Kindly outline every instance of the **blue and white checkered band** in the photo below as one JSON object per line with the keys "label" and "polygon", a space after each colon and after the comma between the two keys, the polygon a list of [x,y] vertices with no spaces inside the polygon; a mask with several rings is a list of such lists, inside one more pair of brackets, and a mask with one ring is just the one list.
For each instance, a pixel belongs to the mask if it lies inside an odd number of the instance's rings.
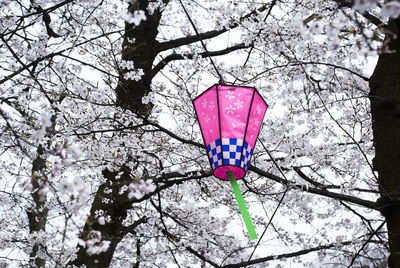
{"label": "blue and white checkered band", "polygon": [[226,165],[231,165],[240,166],[240,162],[242,150],[243,140],[239,139],[227,138],[222,138],[223,163]]}
{"label": "blue and white checkered band", "polygon": [[222,158],[221,145],[221,141],[222,140],[218,139],[209,144],[206,148],[210,159],[211,165],[213,170],[219,166],[223,165],[222,164]]}
{"label": "blue and white checkered band", "polygon": [[241,167],[246,170],[253,151],[247,142],[244,142],[244,148],[242,153],[243,140],[239,139],[227,138],[223,138],[221,143],[221,139],[218,139],[212,142],[206,147],[210,159],[212,170],[222,165],[232,165],[236,166]]}
{"label": "blue and white checkered band", "polygon": [[242,158],[241,167],[245,170],[246,170],[250,160],[251,156],[253,152],[253,150],[249,144],[245,141],[244,146],[244,148]]}

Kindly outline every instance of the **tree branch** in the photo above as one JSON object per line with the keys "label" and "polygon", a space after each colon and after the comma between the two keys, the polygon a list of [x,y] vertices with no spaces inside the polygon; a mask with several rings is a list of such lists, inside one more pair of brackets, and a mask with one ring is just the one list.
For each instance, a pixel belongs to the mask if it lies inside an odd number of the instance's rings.
{"label": "tree branch", "polygon": [[[365,13],[359,13],[370,22],[379,28],[388,26],[384,23],[378,18],[369,12],[367,11],[363,12]],[[339,8],[347,7],[348,8],[352,8],[354,4],[354,1],[352,0],[351,1],[345,0],[334,0],[338,5]]]}
{"label": "tree branch", "polygon": [[243,267],[254,264],[261,263],[268,261],[294,257],[304,255],[313,252],[337,247],[339,245],[347,245],[353,243],[350,241],[339,244],[333,243],[332,244],[324,245],[319,246],[294,252],[276,255],[274,255],[253,260],[234,264],[230,264],[219,267],[221,268],[236,268]]}
{"label": "tree branch", "polygon": [[40,6],[35,7],[35,8],[38,12],[43,13],[42,17],[44,18],[42,19],[45,25],[46,29],[47,32],[50,37],[58,38],[62,36],[58,34],[50,27],[51,19],[50,15],[48,11],[44,11],[42,7]]}
{"label": "tree branch", "polygon": [[172,48],[176,48],[180,46],[187,45],[196,42],[200,41],[200,36],[203,41],[204,40],[209,39],[215,37],[239,26],[240,24],[239,23],[248,18],[258,13],[260,13],[266,10],[271,5],[269,4],[264,4],[263,6],[251,12],[244,16],[239,19],[239,22],[235,22],[231,24],[225,28],[220,30],[214,30],[202,33],[201,33],[199,37],[198,35],[194,35],[180,38],[173,40],[168,41],[159,43],[156,48],[156,51],[161,52]]}
{"label": "tree branch", "polygon": [[191,140],[185,139],[177,135],[171,131],[163,127],[156,123],[148,121],[146,121],[146,123],[148,122],[149,124],[157,128],[161,131],[165,133],[169,136],[183,143],[190,144],[199,147],[203,148],[205,147],[204,144],[196,142]]}
{"label": "tree branch", "polygon": [[120,232],[120,236],[123,237],[128,233],[135,233],[134,229],[141,224],[146,222],[147,220],[147,218],[146,217],[142,217],[134,222],[128,226],[123,227]]}
{"label": "tree branch", "polygon": [[55,5],[45,9],[35,7],[36,12],[33,12],[28,14],[21,17],[23,19],[34,15],[38,15],[44,13],[49,13],[57,9],[74,1],[75,0],[66,0],[64,1],[59,3]]}
{"label": "tree branch", "polygon": [[[218,264],[206,258],[201,254],[189,246],[184,247],[191,253],[203,261],[208,263],[214,267],[220,267]],[[178,240],[179,242],[179,238],[178,238],[167,230],[165,229],[163,229],[162,232],[164,234],[168,237],[174,240]]]}
{"label": "tree branch", "polygon": [[378,232],[381,228],[385,225],[386,221],[383,221],[379,226],[370,236],[364,243],[360,249],[358,251],[353,257],[350,264],[346,267],[348,268],[352,267],[356,259],[357,259],[361,252],[364,248]]}
{"label": "tree branch", "polygon": [[340,69],[348,72],[356,76],[357,76],[363,80],[368,82],[369,80],[370,79],[352,70],[345,67],[329,63],[320,62],[308,61],[310,62],[298,61],[297,60],[294,62],[289,62],[285,64],[274,66],[263,71],[257,74],[252,78],[247,80],[243,80],[238,78],[235,78],[239,81],[243,83],[248,83],[253,81],[257,79],[262,75],[275,69],[284,68],[292,66],[307,65],[322,65],[334,68],[335,69]]}
{"label": "tree branch", "polygon": [[[20,30],[25,29],[30,26],[34,25],[35,22],[30,22],[30,23],[25,25],[25,24],[21,27],[19,27],[23,22],[24,19],[29,17],[31,16],[43,14],[43,19],[45,19],[45,14],[49,15],[49,13],[57,9],[74,1],[75,0],[66,0],[48,8],[44,9],[40,7],[34,7],[36,11],[19,17],[20,24],[16,25],[17,27],[10,31],[1,33],[0,34],[1,37],[6,37],[6,36],[11,34],[12,35],[16,33],[16,32]],[[6,30],[10,30],[9,28]],[[46,27],[47,29],[47,24]]]}
{"label": "tree branch", "polygon": [[205,52],[200,53],[196,54],[195,53],[185,54],[184,55],[180,54],[171,54],[166,57],[159,62],[151,71],[151,78],[152,78],[160,71],[170,62],[174,60],[178,60],[191,59],[196,55],[203,57],[212,56],[221,56],[240,49],[248,48],[251,45],[246,45],[242,43],[227,48],[222,50],[214,51]]}
{"label": "tree branch", "polygon": [[272,180],[291,187],[304,191],[331,198],[349,202],[355,204],[376,210],[379,210],[376,203],[371,201],[348,195],[332,192],[325,189],[321,189],[313,187],[304,187],[304,185],[299,184],[295,184],[285,179],[268,172],[262,170],[252,165],[249,165],[248,169],[260,175],[268,178]]}
{"label": "tree branch", "polygon": [[303,173],[299,167],[295,167],[294,170],[301,178],[308,182],[317,187],[321,187],[324,185],[320,183],[313,180]]}
{"label": "tree branch", "polygon": [[120,30],[119,30],[111,32],[107,33],[106,33],[84,41],[78,44],[76,44],[56,52],[51,53],[47,55],[40,57],[33,61],[28,64],[25,64],[23,67],[12,73],[0,80],[0,84],[2,84],[31,67],[36,65],[41,62],[45,60],[53,58],[53,57],[61,55],[62,53],[70,50],[98,39],[103,37],[107,35],[109,35],[120,32]]}
{"label": "tree branch", "polygon": [[[301,178],[315,186],[319,188],[328,190],[329,189],[340,189],[341,187],[340,185],[328,184],[323,184],[316,181],[307,176],[304,172],[301,171],[299,167],[294,167],[294,170]],[[370,189],[356,188],[352,188],[352,190],[362,192],[370,193],[379,194],[379,191],[377,190]]]}

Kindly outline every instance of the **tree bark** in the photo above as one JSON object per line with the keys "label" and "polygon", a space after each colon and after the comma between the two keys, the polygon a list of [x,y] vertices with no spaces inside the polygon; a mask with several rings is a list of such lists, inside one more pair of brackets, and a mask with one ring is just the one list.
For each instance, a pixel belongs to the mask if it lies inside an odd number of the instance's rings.
{"label": "tree bark", "polygon": [[[124,185],[129,185],[133,180],[130,169],[123,167],[118,171],[112,173],[108,170],[103,170],[103,175],[107,182],[101,185],[98,189],[91,207],[90,215],[86,222],[80,237],[83,241],[90,239],[92,231],[100,232],[102,241],[111,241],[106,251],[95,254],[90,254],[84,244],[78,245],[78,250],[77,257],[71,264],[79,266],[84,265],[87,267],[109,267],[116,247],[123,237],[127,232],[122,222],[126,218],[128,209],[130,209],[132,203],[127,196],[127,193],[120,195],[118,190]],[[142,104],[142,98],[148,94],[151,90],[150,86],[152,78],[151,71],[157,53],[156,49],[158,42],[156,39],[159,23],[163,12],[158,9],[151,15],[147,12],[147,8],[150,1],[145,0],[141,0],[129,5],[128,10],[132,14],[137,10],[145,10],[146,20],[142,21],[138,27],[133,24],[125,23],[125,32],[122,47],[122,60],[134,62],[134,70],[142,69],[144,74],[139,81],[131,79],[125,79],[124,75],[132,70],[121,68],[119,82],[116,88],[117,104],[136,113],[139,116],[146,117],[151,113],[152,105],[146,104]],[[103,225],[98,222],[98,218],[95,213],[101,209],[105,215],[110,216],[110,220]],[[116,175],[122,172],[121,178],[117,180]],[[105,193],[106,188],[111,190],[109,193]],[[109,200],[109,204],[104,202],[105,199]],[[136,224],[132,224],[132,228],[136,227]],[[166,5],[168,0],[163,1]]]}
{"label": "tree bark", "polygon": [[[157,47],[159,42],[156,39],[159,23],[161,18],[162,12],[158,9],[151,15],[146,11],[149,3],[149,0],[141,0],[129,5],[128,10],[132,14],[137,10],[145,10],[146,20],[141,22],[139,26],[125,22],[125,32],[122,47],[122,60],[134,62],[134,70],[142,69],[144,74],[139,81],[128,79],[124,79],[124,75],[132,70],[121,69],[119,82],[116,89],[117,103],[122,106],[131,110],[141,116],[148,116],[152,108],[152,104],[142,105],[142,98],[147,95],[151,90],[150,86],[152,78],[151,73],[154,60],[158,53]],[[167,4],[169,0],[163,0],[164,4]]]}
{"label": "tree bark", "polygon": [[390,253],[388,263],[391,268],[400,268],[400,174],[400,67],[400,38],[399,38],[400,19],[391,19],[389,23],[383,47],[390,50],[391,52],[381,54],[373,74],[370,79],[370,95],[372,119],[372,123],[375,151],[374,168],[378,173],[379,177],[378,181],[379,183],[380,197],[377,202],[384,217],[386,218],[387,224]]}
{"label": "tree bark", "polygon": [[[92,231],[100,232],[101,236],[101,241],[97,246],[98,246],[105,241],[111,241],[106,251],[101,252],[97,254],[92,254],[87,251],[87,247],[82,244],[78,245],[77,259],[72,264],[79,266],[86,265],[86,267],[109,267],[111,261],[116,247],[126,233],[122,223],[125,219],[127,215],[127,210],[132,206],[126,192],[122,195],[119,194],[119,190],[122,185],[127,184],[132,180],[130,176],[130,170],[126,168],[118,181],[116,178],[119,172],[111,172],[107,170],[103,170],[103,176],[107,179],[107,183],[102,184],[98,189],[91,207],[90,215],[86,221],[84,228],[80,235],[80,239],[84,241],[91,239]],[[105,215],[110,216],[109,220],[102,224],[98,221],[99,217],[95,214],[99,211],[103,211]]]}
{"label": "tree bark", "polygon": [[[37,150],[37,158],[33,161],[32,170],[32,175],[31,179],[32,189],[31,195],[33,199],[35,206],[29,210],[27,210],[28,219],[29,223],[29,230],[30,234],[41,231],[45,232],[45,228],[47,220],[48,210],[46,206],[46,194],[41,191],[44,187],[46,183],[44,178],[41,173],[45,168],[46,160],[43,158],[44,150],[42,146],[39,146]],[[38,256],[43,245],[35,243],[32,248],[30,255],[30,267],[45,267],[46,259]]]}

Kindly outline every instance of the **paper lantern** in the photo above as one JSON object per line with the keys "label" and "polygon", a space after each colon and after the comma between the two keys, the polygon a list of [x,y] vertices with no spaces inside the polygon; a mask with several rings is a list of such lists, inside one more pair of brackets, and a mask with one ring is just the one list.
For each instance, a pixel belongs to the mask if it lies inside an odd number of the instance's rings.
{"label": "paper lantern", "polygon": [[215,84],[196,98],[193,102],[200,126],[213,174],[218,178],[224,180],[228,180],[227,171],[231,171],[236,179],[240,179],[244,177],[253,153],[257,137],[268,105],[255,88],[251,87],[228,85],[221,85]]}
{"label": "paper lantern", "polygon": [[264,116],[268,105],[254,87],[249,87],[229,85],[222,85],[216,84],[205,91],[193,101],[202,134],[213,173],[217,178],[230,181],[238,206],[251,239],[256,239],[257,236],[238,184],[236,180],[240,179],[244,177],[251,158]]}

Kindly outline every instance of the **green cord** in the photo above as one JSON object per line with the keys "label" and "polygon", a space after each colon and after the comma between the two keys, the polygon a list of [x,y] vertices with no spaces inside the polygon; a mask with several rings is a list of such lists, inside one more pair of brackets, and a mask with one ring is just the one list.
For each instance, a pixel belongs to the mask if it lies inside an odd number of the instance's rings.
{"label": "green cord", "polygon": [[227,171],[226,174],[230,180],[238,206],[246,226],[249,235],[251,240],[253,240],[257,238],[257,236],[254,227],[247,209],[242,195],[238,184],[236,180],[232,171]]}

